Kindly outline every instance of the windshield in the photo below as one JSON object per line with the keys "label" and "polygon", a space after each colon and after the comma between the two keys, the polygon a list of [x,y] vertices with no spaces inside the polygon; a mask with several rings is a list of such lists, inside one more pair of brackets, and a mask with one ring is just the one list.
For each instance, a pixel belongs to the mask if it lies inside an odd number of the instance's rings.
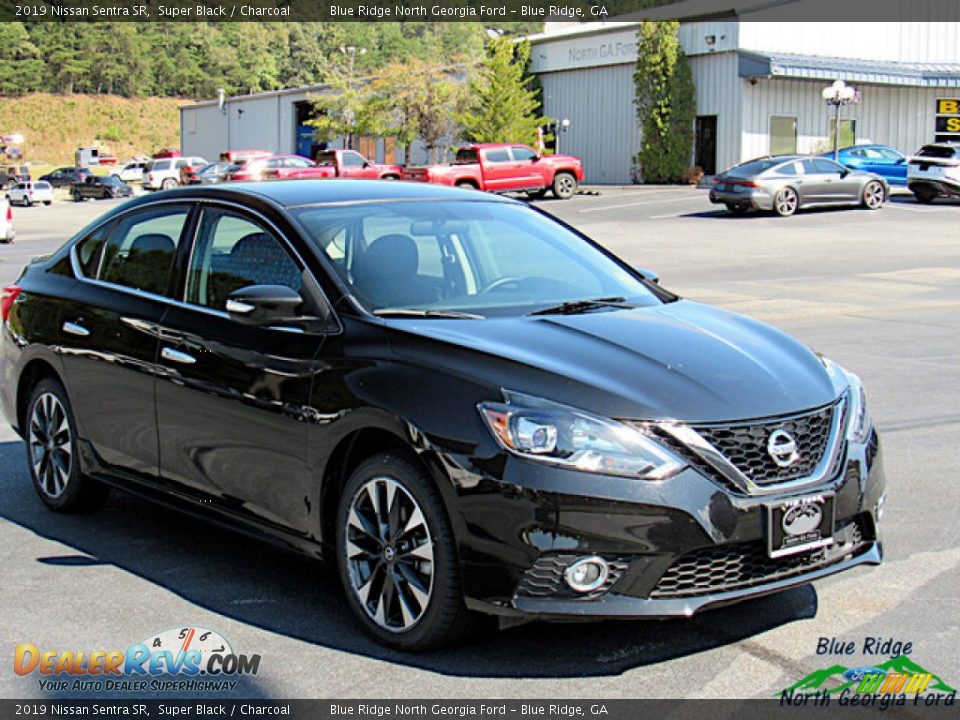
{"label": "windshield", "polygon": [[301,208],[292,211],[308,234],[329,259],[342,280],[367,310],[403,309],[483,315],[516,316],[562,303],[601,298],[616,298],[632,305],[656,305],[661,301],[626,269],[605,254],[559,224],[525,206],[494,202],[473,201],[401,202]]}

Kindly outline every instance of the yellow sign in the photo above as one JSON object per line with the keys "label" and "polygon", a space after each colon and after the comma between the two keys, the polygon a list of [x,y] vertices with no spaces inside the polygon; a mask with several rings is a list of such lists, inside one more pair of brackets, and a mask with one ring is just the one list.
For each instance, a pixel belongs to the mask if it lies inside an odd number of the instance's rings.
{"label": "yellow sign", "polygon": [[960,115],[960,99],[937,99],[936,114],[939,115]]}

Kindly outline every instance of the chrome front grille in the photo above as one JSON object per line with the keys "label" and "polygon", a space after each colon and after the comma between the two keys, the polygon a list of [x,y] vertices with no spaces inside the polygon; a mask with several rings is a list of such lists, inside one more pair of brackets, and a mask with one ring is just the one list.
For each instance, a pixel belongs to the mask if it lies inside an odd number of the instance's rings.
{"label": "chrome front grille", "polygon": [[[846,399],[842,398],[832,404],[789,415],[754,420],[696,424],[662,423],[655,427],[659,440],[703,474],[734,492],[751,495],[762,495],[826,482],[835,475],[837,462],[843,449],[842,437],[846,421]],[[768,449],[771,434],[779,430],[788,433],[796,444],[798,457],[790,466],[782,467],[775,462]]]}
{"label": "chrome front grille", "polygon": [[[823,457],[829,441],[835,407],[831,405],[803,415],[752,423],[693,426],[695,430],[741,472],[757,485],[766,485],[790,481],[811,475]],[[794,438],[798,448],[799,458],[793,465],[785,468],[777,465],[767,450],[767,443],[771,433],[779,429],[786,431]]]}

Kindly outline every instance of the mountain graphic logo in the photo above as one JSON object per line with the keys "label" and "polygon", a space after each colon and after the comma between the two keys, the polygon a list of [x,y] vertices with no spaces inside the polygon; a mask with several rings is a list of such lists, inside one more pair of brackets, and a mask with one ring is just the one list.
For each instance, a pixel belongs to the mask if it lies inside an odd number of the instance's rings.
{"label": "mountain graphic logo", "polygon": [[[839,664],[817,670],[783,690],[782,693],[825,692],[832,695],[847,690],[856,691],[864,681],[863,677],[871,674],[884,673],[887,678],[892,674],[900,674],[907,678],[930,675],[931,679],[925,686],[925,691],[934,692],[952,693],[957,691],[937,675],[927,670],[903,654],[883,662],[872,665],[868,668],[849,668]],[[895,691],[901,693],[903,684]],[[869,691],[877,693],[877,688]],[[865,670],[869,672],[850,672]]]}

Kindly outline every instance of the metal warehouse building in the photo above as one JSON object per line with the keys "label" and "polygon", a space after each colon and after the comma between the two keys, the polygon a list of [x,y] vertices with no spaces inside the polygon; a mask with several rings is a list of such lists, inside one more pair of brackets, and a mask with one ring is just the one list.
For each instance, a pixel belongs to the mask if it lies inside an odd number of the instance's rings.
{"label": "metal warehouse building", "polygon": [[[842,108],[841,141],[885,143],[909,154],[935,139],[960,138],[960,120],[948,121],[950,115],[960,116],[951,100],[960,99],[960,23],[835,23],[763,22],[764,11],[741,10],[732,17],[681,22],[680,41],[690,60],[696,91],[697,113],[693,162],[711,175],[743,160],[771,153],[824,151],[830,149],[834,115],[821,96],[823,89],[839,78],[859,91],[860,102]],[[588,183],[629,183],[633,180],[631,159],[639,149],[640,136],[635,115],[633,78],[638,23],[611,23],[601,26],[577,26],[532,37],[531,65],[542,83],[546,115],[570,121],[567,130],[560,133],[560,150],[582,156]]]}
{"label": "metal warehouse building", "polygon": [[[844,106],[839,135],[844,142],[888,144],[909,155],[936,138],[960,137],[960,22],[775,22],[768,19],[776,0],[739,0],[739,6],[722,14],[705,16],[695,0],[671,6],[671,12],[696,18],[680,22],[680,41],[690,59],[696,90],[695,148],[691,161],[711,175],[743,160],[771,153],[824,151],[830,148],[834,115],[821,96],[822,90],[839,78],[857,89],[860,102]],[[549,26],[546,32],[531,37],[531,68],[542,84],[546,116],[569,122],[558,137],[559,151],[582,156],[588,184],[626,184],[636,180],[632,161],[641,141],[634,106],[634,70],[638,21]],[[224,149],[257,148],[276,152],[310,154],[311,131],[304,123],[309,116],[308,95],[325,89],[319,86],[228,98],[221,111],[216,100],[181,108],[181,134],[184,153],[214,158]],[[365,139],[358,149],[377,161],[425,163],[425,153],[417,143],[405,159],[388,139]]]}

